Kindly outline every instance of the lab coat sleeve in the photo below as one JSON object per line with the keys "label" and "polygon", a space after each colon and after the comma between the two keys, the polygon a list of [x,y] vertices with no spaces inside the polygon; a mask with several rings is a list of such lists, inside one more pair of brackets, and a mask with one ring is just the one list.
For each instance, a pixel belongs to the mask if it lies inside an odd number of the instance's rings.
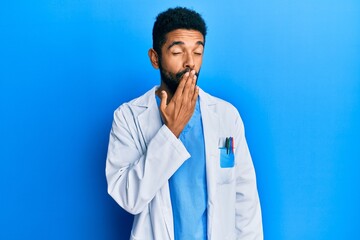
{"label": "lab coat sleeve", "polygon": [[161,187],[165,185],[169,179],[174,173],[190,155],[179,139],[164,125],[159,129],[148,143],[141,143],[141,132],[136,128],[135,117],[124,107],[120,107],[114,114],[114,118],[110,135],[106,165],[106,174],[108,185],[108,192],[119,205],[128,212],[132,214],[137,214],[143,211],[154,197]]}
{"label": "lab coat sleeve", "polygon": [[262,240],[263,238],[262,220],[260,204],[257,189],[255,171],[245,137],[243,123],[237,112],[236,125],[236,136],[235,140],[238,144],[236,150],[235,155],[237,163],[236,166],[236,231],[237,239],[241,239]]}

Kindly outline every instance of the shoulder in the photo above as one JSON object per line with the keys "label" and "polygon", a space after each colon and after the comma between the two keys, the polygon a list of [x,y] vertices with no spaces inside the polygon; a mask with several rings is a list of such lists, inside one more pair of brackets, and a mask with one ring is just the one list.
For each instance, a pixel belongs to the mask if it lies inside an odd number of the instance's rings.
{"label": "shoulder", "polygon": [[234,105],[229,102],[222,99],[209,94],[201,90],[201,96],[200,96],[207,105],[213,108],[214,108],[215,111],[220,114],[225,114],[225,116],[229,117],[229,115],[238,118],[236,117],[240,117],[240,115],[238,111]]}
{"label": "shoulder", "polygon": [[223,128],[236,129],[241,129],[241,131],[244,131],[244,125],[241,117],[238,110],[237,109],[234,105],[229,102],[217,97],[211,95],[201,90],[201,94],[200,97],[204,103],[207,107],[208,110],[214,112],[218,117]]}
{"label": "shoulder", "polygon": [[155,86],[142,95],[129,101],[122,104],[114,111],[114,117],[127,116],[136,116],[138,115],[150,107],[154,104],[156,104],[155,96],[155,92],[156,86]]}

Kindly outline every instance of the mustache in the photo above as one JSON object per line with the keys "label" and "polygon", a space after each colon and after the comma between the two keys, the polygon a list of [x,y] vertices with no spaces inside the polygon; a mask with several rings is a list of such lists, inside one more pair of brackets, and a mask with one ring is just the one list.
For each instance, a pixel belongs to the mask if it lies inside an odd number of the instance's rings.
{"label": "mustache", "polygon": [[[184,74],[191,71],[193,69],[189,68],[187,68],[182,71],[178,72],[175,76],[178,81],[180,81],[180,80],[183,76]],[[199,73],[197,72],[195,72],[196,77],[198,77]]]}

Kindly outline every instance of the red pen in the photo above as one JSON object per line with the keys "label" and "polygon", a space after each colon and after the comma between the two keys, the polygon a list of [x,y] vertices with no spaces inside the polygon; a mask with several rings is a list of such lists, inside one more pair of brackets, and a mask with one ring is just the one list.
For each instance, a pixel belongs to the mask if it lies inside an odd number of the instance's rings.
{"label": "red pen", "polygon": [[234,153],[234,147],[235,143],[234,142],[234,138],[230,138],[232,139],[232,145],[231,143],[232,149],[232,153]]}

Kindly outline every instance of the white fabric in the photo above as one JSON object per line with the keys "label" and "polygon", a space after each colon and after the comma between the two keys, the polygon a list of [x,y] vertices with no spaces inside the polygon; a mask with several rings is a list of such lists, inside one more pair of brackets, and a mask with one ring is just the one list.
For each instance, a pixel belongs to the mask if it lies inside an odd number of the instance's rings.
{"label": "white fabric", "polygon": [[[130,240],[159,240],[174,239],[173,220],[168,180],[172,175],[190,156],[180,140],[162,123],[155,97],[156,86],[142,96],[120,106],[114,113],[114,119],[110,135],[106,168],[106,175],[108,183],[108,192],[121,207],[130,213],[135,215]],[[238,239],[244,240],[263,239],[261,212],[256,183],[255,172],[245,138],[243,123],[237,110],[230,104],[220,99],[214,97],[200,90],[200,105],[202,116],[205,142],[208,200],[208,239],[215,240]],[[235,166],[231,168],[220,168],[220,159],[219,144],[225,137],[234,137],[235,147]]]}

